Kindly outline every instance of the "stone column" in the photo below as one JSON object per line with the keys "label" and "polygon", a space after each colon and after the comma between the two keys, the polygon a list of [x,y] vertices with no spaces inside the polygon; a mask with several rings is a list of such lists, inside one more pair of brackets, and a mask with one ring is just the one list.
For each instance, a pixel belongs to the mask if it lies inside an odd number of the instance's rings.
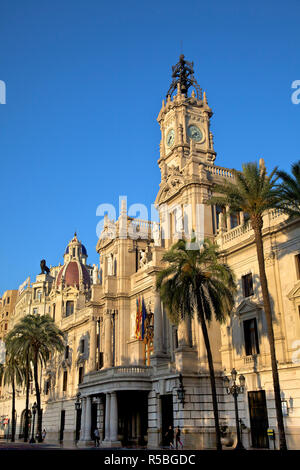
{"label": "stone column", "polygon": [[105,418],[105,437],[104,441],[110,441],[110,410],[111,408],[110,403],[111,399],[111,395],[110,393],[106,393],[106,399]]}
{"label": "stone column", "polygon": [[86,440],[85,439],[86,430],[85,432],[86,426],[86,397],[82,397],[81,403],[82,408],[81,419],[81,426],[80,437],[80,441]]}
{"label": "stone column", "polygon": [[104,317],[104,368],[107,368],[112,367],[112,335],[111,322],[111,318],[110,311],[107,311],[107,312]]}
{"label": "stone column", "polygon": [[86,399],[86,404],[85,423],[85,439],[83,439],[87,441],[91,440],[91,404],[92,398],[93,397],[89,396]]}
{"label": "stone column", "polygon": [[118,440],[118,413],[117,396],[116,392],[112,392],[111,395],[111,401],[110,406],[111,404],[110,413],[110,438],[111,442],[114,442]]}
{"label": "stone column", "polygon": [[242,211],[240,211],[240,225],[244,225],[245,220],[244,216],[244,212]]}
{"label": "stone column", "polygon": [[97,336],[97,329],[96,327],[97,323],[95,319],[93,318],[91,323],[90,338],[90,349],[89,366],[89,370],[90,372],[95,370],[96,368],[96,356]]}
{"label": "stone column", "polygon": [[230,230],[231,228],[231,220],[230,215],[229,208],[230,207],[226,206],[226,222],[227,230]]}
{"label": "stone column", "polygon": [[190,341],[190,317],[186,316],[186,318],[179,323],[178,328],[178,339],[179,347],[189,347],[191,346]]}

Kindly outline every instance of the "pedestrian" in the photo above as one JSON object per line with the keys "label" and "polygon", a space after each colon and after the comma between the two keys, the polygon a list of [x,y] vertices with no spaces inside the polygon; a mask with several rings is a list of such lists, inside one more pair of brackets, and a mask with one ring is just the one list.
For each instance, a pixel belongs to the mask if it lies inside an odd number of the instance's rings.
{"label": "pedestrian", "polygon": [[174,448],[174,431],[171,425],[170,425],[168,429],[168,430],[165,435],[167,439],[168,444],[171,450],[172,449]]}
{"label": "pedestrian", "polygon": [[100,443],[100,436],[99,429],[97,428],[95,428],[94,433],[95,443],[95,447],[99,447]]}
{"label": "pedestrian", "polygon": [[179,426],[178,425],[175,431],[176,451],[178,448],[178,443],[181,447],[181,449],[183,449],[183,445],[181,439],[181,431]]}
{"label": "pedestrian", "polygon": [[45,427],[42,432],[42,440],[44,441],[46,437],[46,432]]}

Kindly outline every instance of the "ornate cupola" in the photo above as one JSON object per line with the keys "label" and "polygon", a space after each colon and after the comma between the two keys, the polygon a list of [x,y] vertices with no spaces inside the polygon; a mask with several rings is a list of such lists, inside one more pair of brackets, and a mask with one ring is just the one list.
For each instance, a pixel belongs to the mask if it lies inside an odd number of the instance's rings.
{"label": "ornate cupola", "polygon": [[76,232],[75,232],[74,236],[67,246],[64,256],[64,260],[65,264],[66,262],[71,260],[76,259],[83,263],[85,266],[87,257],[87,251],[84,245],[78,240]]}
{"label": "ornate cupola", "polygon": [[91,281],[89,272],[86,266],[87,253],[86,249],[82,243],[78,240],[76,232],[73,238],[69,243],[65,251],[64,258],[64,264],[57,276],[56,285],[58,289],[63,289],[71,286],[76,288],[80,290],[86,290],[90,288]]}

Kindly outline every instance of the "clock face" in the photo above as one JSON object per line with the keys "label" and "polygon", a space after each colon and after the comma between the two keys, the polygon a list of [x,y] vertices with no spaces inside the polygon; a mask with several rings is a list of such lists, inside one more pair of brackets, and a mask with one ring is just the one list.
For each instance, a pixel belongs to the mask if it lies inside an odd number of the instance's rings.
{"label": "clock face", "polygon": [[200,129],[195,125],[192,125],[188,127],[188,133],[189,137],[195,141],[195,142],[199,142],[202,140],[203,136],[203,135]]}
{"label": "clock face", "polygon": [[167,136],[166,141],[168,147],[171,147],[173,145],[175,138],[175,134],[174,129],[172,129],[168,132]]}

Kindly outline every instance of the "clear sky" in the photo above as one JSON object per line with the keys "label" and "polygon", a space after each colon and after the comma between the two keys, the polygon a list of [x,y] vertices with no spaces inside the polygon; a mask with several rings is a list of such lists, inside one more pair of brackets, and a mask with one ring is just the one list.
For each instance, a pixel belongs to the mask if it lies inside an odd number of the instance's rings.
{"label": "clear sky", "polygon": [[300,105],[291,104],[292,82],[300,79],[299,56],[299,30],[300,0],[226,1],[131,0],[110,2],[101,0],[2,0],[0,8],[0,79],[6,83],[6,104],[0,104],[0,154],[1,158],[0,211],[1,222],[0,265],[0,295],[6,290],[16,288],[30,275],[32,282],[40,271],[40,259],[45,258],[48,266],[63,262],[62,255],[75,230],[87,248],[90,264],[98,262],[96,227],[100,219],[96,214],[97,205],[104,203],[118,204],[119,195],[126,195],[130,203],[145,203],[149,208],[158,191],[160,176],[158,165],[160,133],[156,118],[171,81],[171,66],[177,62],[181,51],[195,66],[195,75],[201,87],[207,92],[208,102],[214,112],[212,124],[218,166],[241,168],[242,163],[264,157],[268,168],[278,165],[288,171],[292,162],[300,159],[299,140]]}

